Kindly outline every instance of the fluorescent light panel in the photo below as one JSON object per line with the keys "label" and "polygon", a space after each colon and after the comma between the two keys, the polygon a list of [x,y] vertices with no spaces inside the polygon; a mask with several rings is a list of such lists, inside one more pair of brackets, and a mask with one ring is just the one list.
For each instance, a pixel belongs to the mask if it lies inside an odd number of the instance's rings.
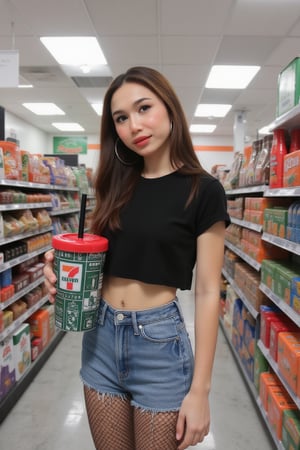
{"label": "fluorescent light panel", "polygon": [[107,62],[98,42],[95,37],[40,37],[41,41],[56,60],[61,65],[79,66],[88,67],[86,66],[105,65],[108,63]]}
{"label": "fluorescent light panel", "polygon": [[84,131],[84,129],[80,124],[76,123],[59,123],[55,122],[57,123],[52,123],[53,126],[61,131]]}
{"label": "fluorescent light panel", "polygon": [[195,112],[195,116],[198,117],[224,117],[229,111],[231,109],[232,105],[228,104],[198,104],[198,105]]}
{"label": "fluorescent light panel", "polygon": [[103,108],[103,103],[95,103],[91,104],[92,107],[99,116],[103,115],[102,114]]}
{"label": "fluorescent light panel", "polygon": [[198,133],[211,133],[216,129],[216,125],[197,124],[192,124],[190,127],[190,132],[193,133],[197,134]]}
{"label": "fluorescent light panel", "polygon": [[58,106],[53,103],[23,103],[23,106],[31,111],[37,115],[65,115],[65,112],[61,110]]}
{"label": "fluorescent light panel", "polygon": [[259,70],[261,66],[246,66],[224,65],[216,65],[212,67],[205,86],[206,88],[225,89],[242,89],[246,88],[251,81],[255,76]]}

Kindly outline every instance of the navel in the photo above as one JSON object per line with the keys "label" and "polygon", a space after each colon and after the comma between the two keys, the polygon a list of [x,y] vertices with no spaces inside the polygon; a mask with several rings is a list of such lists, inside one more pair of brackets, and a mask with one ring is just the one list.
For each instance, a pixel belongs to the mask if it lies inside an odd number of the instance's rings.
{"label": "navel", "polygon": [[121,300],[121,305],[124,309],[125,305],[126,305],[124,300]]}

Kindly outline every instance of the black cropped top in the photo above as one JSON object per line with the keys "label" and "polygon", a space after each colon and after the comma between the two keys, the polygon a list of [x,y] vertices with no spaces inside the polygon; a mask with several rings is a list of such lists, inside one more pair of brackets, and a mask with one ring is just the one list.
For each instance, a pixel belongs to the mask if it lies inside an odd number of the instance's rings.
{"label": "black cropped top", "polygon": [[104,273],[109,275],[136,280],[146,283],[170,286],[184,290],[191,288],[192,274],[196,258],[196,241],[197,237],[218,221],[224,221],[227,226],[230,222],[227,210],[225,192],[219,181],[210,175],[201,175],[200,185],[198,194],[189,206],[185,207],[191,188],[191,177],[178,172],[174,172],[165,176],[153,179],[141,177],[131,199],[121,212],[121,230],[113,232],[107,228],[102,234],[109,240],[109,248],[104,269]]}

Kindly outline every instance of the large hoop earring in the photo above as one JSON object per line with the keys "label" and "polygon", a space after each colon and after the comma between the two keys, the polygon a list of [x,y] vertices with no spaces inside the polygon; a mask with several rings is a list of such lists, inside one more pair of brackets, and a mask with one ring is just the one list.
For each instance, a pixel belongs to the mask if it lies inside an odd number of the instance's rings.
{"label": "large hoop earring", "polygon": [[118,147],[118,143],[120,140],[120,138],[117,138],[115,142],[114,149],[115,155],[119,162],[124,165],[128,166],[132,166],[136,164],[138,160],[138,158],[137,158],[132,161],[126,161],[120,157]]}

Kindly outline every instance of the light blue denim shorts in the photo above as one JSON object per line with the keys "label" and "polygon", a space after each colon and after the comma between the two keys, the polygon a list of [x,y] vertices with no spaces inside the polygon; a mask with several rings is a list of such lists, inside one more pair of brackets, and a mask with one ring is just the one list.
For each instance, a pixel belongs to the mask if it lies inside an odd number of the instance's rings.
{"label": "light blue denim shorts", "polygon": [[81,377],[84,384],[102,394],[115,395],[130,399],[132,405],[147,410],[159,412],[179,410],[183,399],[189,390],[191,383],[194,365],[194,358],[190,340],[185,325],[178,298],[172,302],[157,308],[136,311],[116,310],[101,299],[99,310],[98,323],[95,329],[85,332],[83,337]]}

